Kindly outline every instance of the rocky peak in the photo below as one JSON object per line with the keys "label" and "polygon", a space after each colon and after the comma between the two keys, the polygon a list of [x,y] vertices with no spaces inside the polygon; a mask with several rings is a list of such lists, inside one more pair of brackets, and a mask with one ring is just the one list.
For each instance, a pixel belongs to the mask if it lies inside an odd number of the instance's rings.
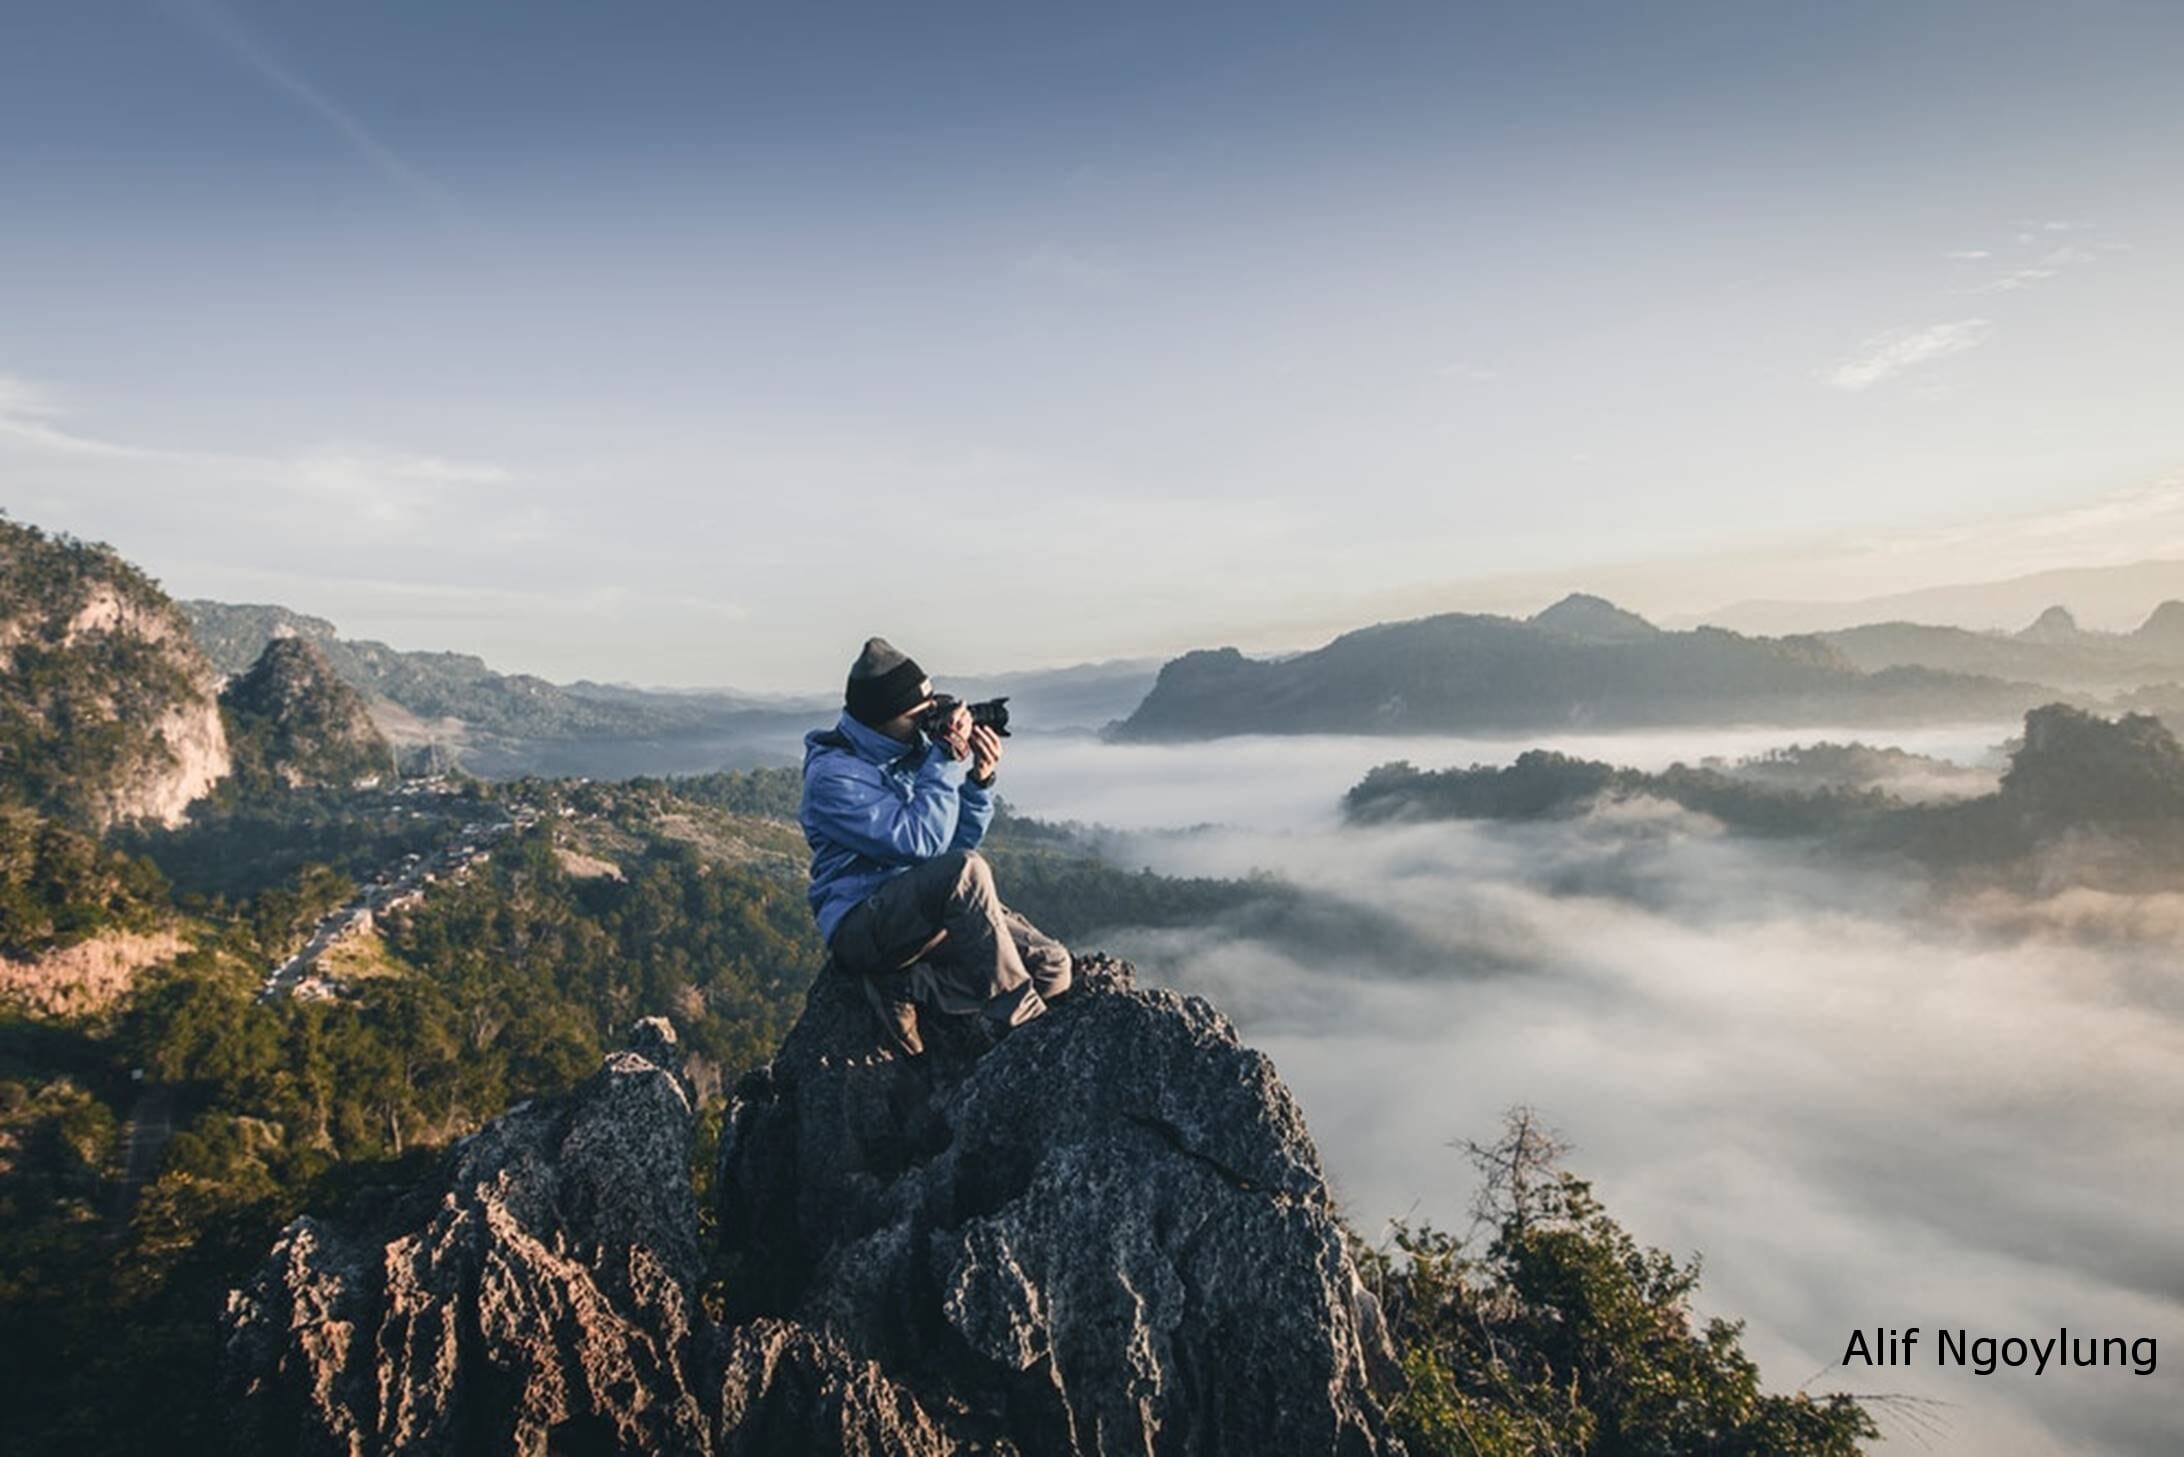
{"label": "rocky peak", "polygon": [[654,1019],[568,1098],[520,1105],[451,1149],[434,1184],[397,1200],[379,1216],[348,1225],[303,1215],[289,1225],[252,1281],[228,1297],[226,1366],[252,1438],[266,1451],[369,1453],[385,1452],[704,1451],[708,1437],[705,1411],[695,1388],[696,1286],[702,1265],[688,1164],[693,1122],[689,1092],[675,1072],[672,1029]]}
{"label": "rocky peak", "polygon": [[251,669],[229,685],[225,695],[232,706],[269,717],[295,713],[299,706],[314,698],[331,697],[342,691],[355,693],[334,676],[322,650],[307,639],[293,634],[280,634],[269,640]]}
{"label": "rocky peak", "polygon": [[2071,612],[2065,607],[2057,605],[2046,609],[2030,624],[2015,635],[2022,641],[2051,644],[2066,644],[2078,641],[2083,636],[2082,631]]}
{"label": "rocky peak", "polygon": [[1102,958],[1080,961],[1079,985],[1049,1013],[986,1051],[978,1038],[933,1039],[923,1068],[873,1056],[869,1013],[853,991],[823,980],[772,1065],[737,1087],[718,1177],[724,1252],[749,1308],[838,1334],[978,1437],[1010,1440],[1026,1452],[1376,1452],[1387,1446],[1367,1369],[1387,1356],[1377,1317],[1349,1262],[1301,1112],[1265,1057],[1240,1045],[1229,1022],[1204,1000],[1135,987],[1128,967]]}
{"label": "rocky peak", "polygon": [[1587,641],[1618,642],[1637,640],[1658,635],[1661,630],[1638,614],[1630,612],[1597,595],[1573,592],[1527,620],[1531,626]]}
{"label": "rocky peak", "polygon": [[2167,651],[2184,651],[2184,601],[2172,599],[2161,602],[2131,636],[2137,641]]}
{"label": "rocky peak", "polygon": [[312,1451],[465,1450],[894,1453],[1376,1453],[1395,1450],[1369,1383],[1392,1362],[1375,1307],[1351,1266],[1301,1114],[1271,1066],[1205,1001],[1137,987],[1127,965],[1088,956],[1074,990],[1044,1017],[993,1042],[967,1019],[929,1019],[927,1057],[906,1063],[879,1049],[870,1013],[852,986],[823,975],[772,1064],[744,1079],[733,1095],[718,1168],[725,1323],[696,1313],[700,1249],[687,1172],[692,1110],[662,1023],[567,1098],[515,1109],[451,1152],[436,1183],[353,1226],[299,1218],[228,1310],[228,1371],[250,1418],[275,1447]]}
{"label": "rocky peak", "polygon": [[231,682],[220,697],[232,720],[240,774],[263,777],[286,787],[348,784],[358,779],[392,771],[392,753],[373,721],[364,697],[337,676],[320,646],[304,636],[284,635],[271,638],[250,671]]}

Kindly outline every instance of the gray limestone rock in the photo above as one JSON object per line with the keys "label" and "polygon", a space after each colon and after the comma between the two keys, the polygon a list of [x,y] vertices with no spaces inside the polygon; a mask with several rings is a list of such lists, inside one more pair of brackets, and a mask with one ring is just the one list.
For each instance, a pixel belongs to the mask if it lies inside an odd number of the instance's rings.
{"label": "gray limestone rock", "polygon": [[1204,1000],[1136,987],[1128,966],[1087,956],[1073,991],[1045,1016],[997,1039],[974,1019],[927,1019],[927,1057],[903,1062],[881,1048],[871,1010],[846,980],[823,975],[774,1061],[737,1085],[718,1168],[725,1326],[706,1320],[697,1297],[707,1269],[688,1172],[694,1116],[671,1027],[654,1018],[570,1096],[519,1106],[451,1150],[435,1180],[366,1218],[295,1220],[226,1312],[226,1373],[242,1414],[238,1445],[310,1453],[674,1453],[737,1457],[783,1452],[892,1457],[1396,1452],[1368,1381],[1388,1368],[1386,1337],[1347,1254],[1300,1111],[1273,1071]]}
{"label": "gray limestone rock", "polygon": [[1205,1000],[1135,987],[1128,967],[1105,958],[1083,958],[1071,995],[994,1046],[956,1026],[928,1028],[928,1057],[907,1063],[875,1051],[871,1015],[852,990],[822,981],[772,1065],[737,1088],[717,1181],[732,1290],[759,1309],[829,1332],[935,1402],[944,1401],[1031,1453],[1369,1453],[1393,1450],[1367,1378],[1389,1355],[1347,1253],[1301,1113],[1265,1057],[1241,1046],[1231,1025]]}
{"label": "gray limestone rock", "polygon": [[[228,1377],[258,1438],[272,1450],[357,1454],[392,1452],[704,1451],[708,1424],[694,1380],[695,1286],[702,1268],[688,1168],[692,1109],[677,1078],[637,1051],[618,1052],[570,1098],[518,1106],[451,1150],[436,1188],[409,1196],[369,1228],[346,1229],[306,1216],[293,1221],[251,1283],[230,1295],[226,1321]],[[638,1039],[658,1054],[663,1023]]]}

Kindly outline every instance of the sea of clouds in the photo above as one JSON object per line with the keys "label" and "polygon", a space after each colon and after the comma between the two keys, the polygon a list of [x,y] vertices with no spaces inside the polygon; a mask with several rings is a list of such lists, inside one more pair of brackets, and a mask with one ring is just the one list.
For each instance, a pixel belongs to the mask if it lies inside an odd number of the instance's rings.
{"label": "sea of clouds", "polygon": [[[1212,997],[1275,1062],[1303,1105],[1346,1213],[1371,1238],[1397,1217],[1465,1228],[1473,1175],[1451,1140],[1493,1137],[1506,1106],[1529,1102],[1576,1145],[1569,1161],[1641,1242],[1704,1258],[1701,1310],[1746,1319],[1746,1345],[1773,1386],[1904,1394],[1944,1404],[1884,1408],[1892,1448],[1971,1454],[2151,1453],[2184,1449],[2175,1364],[2144,1378],[2116,1370],[1974,1373],[1933,1366],[1936,1326],[1995,1336],[2154,1335],[2184,1362],[2184,1227],[2175,1134],[2184,1101],[2184,1001],[2177,968],[2180,897],[2065,892],[2033,902],[1994,894],[1944,898],[1899,864],[1847,865],[1808,850],[1745,841],[1675,807],[1641,802],[1546,824],[1447,823],[1352,829],[1339,824],[1338,796],[1371,765],[1400,756],[1426,767],[1505,761],[1534,744],[1647,768],[1852,733],[1723,730],[1683,734],[1485,741],[1270,737],[1155,747],[1027,740],[1006,766],[1012,800],[1028,813],[1122,827],[1115,854],[1168,873],[1233,876],[1271,869],[1340,913],[1170,932],[1117,928],[1100,943],[1135,960],[1148,978]],[[1889,737],[1898,746],[1989,769],[2011,725],[1983,724]],[[1912,1368],[1834,1370],[1854,1328],[1925,1328]]]}

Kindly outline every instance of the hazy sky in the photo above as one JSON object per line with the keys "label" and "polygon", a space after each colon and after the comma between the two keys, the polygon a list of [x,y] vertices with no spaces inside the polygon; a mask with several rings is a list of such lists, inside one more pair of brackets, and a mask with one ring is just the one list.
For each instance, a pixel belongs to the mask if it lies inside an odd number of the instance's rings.
{"label": "hazy sky", "polygon": [[1692,612],[1746,595],[1853,595],[2041,567],[2184,553],[2184,273],[2183,10],[2170,3],[2001,3],[872,6],[94,3],[15,6],[0,70],[0,498],[18,517],[112,542],[180,595],[281,602],[407,647],[458,647],[547,675],[782,688],[830,687],[864,634],[886,632],[938,671],[1313,640],[1381,612],[1537,605],[1596,584],[1646,612]]}

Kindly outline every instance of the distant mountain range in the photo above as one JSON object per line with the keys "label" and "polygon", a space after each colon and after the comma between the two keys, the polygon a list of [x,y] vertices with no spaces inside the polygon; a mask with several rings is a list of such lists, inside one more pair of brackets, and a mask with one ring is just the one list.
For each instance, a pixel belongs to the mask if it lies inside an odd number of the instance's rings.
{"label": "distant mountain range", "polygon": [[[2068,608],[2049,602],[2013,633],[1890,620],[1773,638],[1706,626],[1671,631],[1599,597],[1578,592],[1529,618],[1454,613],[1357,629],[1311,651],[1255,659],[1231,647],[1188,653],[1158,668],[1142,659],[940,681],[966,699],[1008,694],[1018,723],[1030,731],[1105,728],[1117,740],[1188,739],[1249,732],[1418,733],[1630,728],[1703,723],[1869,726],[2015,716],[2050,700],[2184,715],[2184,600],[2165,600],[2130,632],[2085,631]],[[333,624],[276,606],[184,603],[205,652],[222,671],[243,672],[275,638],[298,637],[316,646],[335,675],[362,693],[382,734],[412,758],[421,751],[493,778],[528,773],[609,778],[793,762],[802,731],[836,711],[832,696],[768,697],[728,689],[670,690],[499,673],[466,653],[409,651],[340,637]]]}
{"label": "distant mountain range", "polygon": [[1183,739],[1242,733],[1410,733],[1517,731],[1569,727],[1608,728],[1710,723],[1875,724],[2015,716],[2057,694],[2039,683],[1911,664],[1892,664],[1869,672],[1821,636],[1758,638],[1710,627],[1668,632],[1598,597],[1575,593],[1529,619],[1473,614],[1448,614],[1354,630],[1315,650],[1280,659],[1253,659],[1232,648],[1189,653],[1164,665],[1147,699],[1112,734],[1124,740]]}
{"label": "distant mountain range", "polygon": [[[182,603],[201,646],[217,668],[229,674],[245,672],[272,639],[299,637],[319,647],[337,676],[374,700],[378,710],[393,705],[429,731],[438,724],[452,743],[474,735],[546,738],[661,733],[694,726],[706,717],[706,705],[668,697],[603,690],[587,693],[529,675],[497,673],[476,656],[452,652],[402,651],[376,641],[342,639],[331,622],[270,604],[234,604],[192,599]],[[419,727],[397,721],[384,725],[397,739],[417,739]]]}
{"label": "distant mountain range", "polygon": [[2070,610],[2057,604],[2047,607],[2027,626],[2013,633],[1969,631],[1963,628],[1891,621],[1817,634],[1859,668],[1871,672],[1911,664],[1948,670],[2034,680],[2062,688],[2104,691],[2184,679],[2184,602],[2172,599],[2162,602],[2136,629],[2122,634],[2082,630]]}
{"label": "distant mountain range", "polygon": [[2053,604],[2065,604],[2081,622],[2114,628],[2139,621],[2152,603],[2184,598],[2184,559],[2151,559],[2112,566],[2061,568],[1992,581],[1951,584],[1843,601],[1760,599],[1741,601],[1701,614],[1666,619],[1674,627],[1713,625],[1753,635],[1836,631],[1873,623],[1910,622],[1951,625],[1976,630],[2007,630],[2029,621]]}
{"label": "distant mountain range", "polygon": [[[498,673],[478,657],[462,653],[399,650],[381,642],[341,638],[333,623],[272,604],[181,603],[206,654],[221,672],[245,673],[273,639],[302,637],[317,647],[336,676],[362,693],[381,732],[401,751],[427,754],[492,778],[528,773],[612,778],[794,762],[804,730],[829,720],[840,706],[835,696],[754,695],[728,689],[662,690],[587,681],[559,685],[531,675]],[[972,699],[1008,694],[1017,723],[1029,731],[1095,729],[1130,712],[1149,689],[1157,664],[1152,660],[1122,660],[1062,668],[938,680],[939,688]]]}

